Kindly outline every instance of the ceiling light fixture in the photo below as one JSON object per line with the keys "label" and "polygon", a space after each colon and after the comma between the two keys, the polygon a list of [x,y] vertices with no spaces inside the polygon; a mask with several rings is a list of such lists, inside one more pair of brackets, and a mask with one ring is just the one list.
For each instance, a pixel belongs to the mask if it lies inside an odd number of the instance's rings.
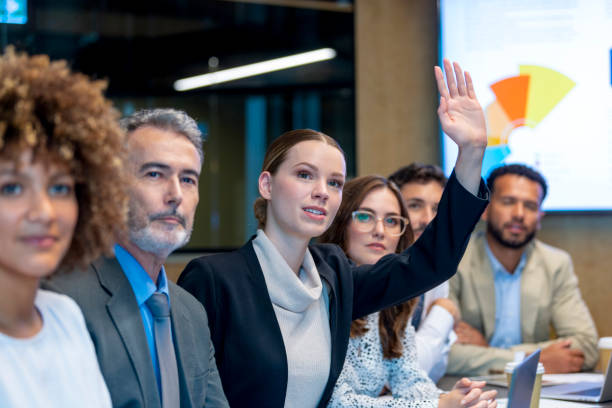
{"label": "ceiling light fixture", "polygon": [[327,60],[334,58],[337,54],[335,50],[331,48],[325,48],[316,50],[260,62],[214,72],[180,79],[174,82],[174,89],[177,91],[185,91],[193,89],[253,76],[294,67]]}

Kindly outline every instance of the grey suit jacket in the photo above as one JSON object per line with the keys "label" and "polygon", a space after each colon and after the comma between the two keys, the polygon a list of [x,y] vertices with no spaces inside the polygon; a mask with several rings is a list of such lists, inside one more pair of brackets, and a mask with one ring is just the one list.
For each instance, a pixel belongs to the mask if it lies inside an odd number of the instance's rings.
{"label": "grey suit jacket", "polygon": [[[139,308],[130,284],[116,258],[100,258],[85,270],[56,276],[45,284],[47,288],[61,292],[73,298],[82,310],[95,347],[100,367],[110,392],[114,407],[154,408],[161,407],[157,384]],[[181,407],[227,407],[228,403],[223,392],[215,361],[206,314],[202,305],[183,289],[169,281],[172,328],[179,375]]]}
{"label": "grey suit jacket", "polygon": [[[526,264],[521,276],[521,332],[523,343],[507,349],[460,344],[453,344],[449,357],[447,373],[463,375],[483,375],[493,371],[503,370],[506,362],[513,360],[515,351],[531,352],[538,348],[543,348],[551,344],[550,336],[552,327],[559,338],[572,338],[572,347],[582,350],[585,355],[583,369],[593,369],[598,357],[597,346],[597,332],[589,311],[580,294],[577,278],[574,273],[570,256],[564,251],[535,240],[526,247],[527,255]],[[495,319],[496,309],[494,279],[491,264],[486,252],[484,231],[473,235],[455,276],[451,278],[449,298],[459,306],[462,319],[482,333],[489,342],[495,330]]]}

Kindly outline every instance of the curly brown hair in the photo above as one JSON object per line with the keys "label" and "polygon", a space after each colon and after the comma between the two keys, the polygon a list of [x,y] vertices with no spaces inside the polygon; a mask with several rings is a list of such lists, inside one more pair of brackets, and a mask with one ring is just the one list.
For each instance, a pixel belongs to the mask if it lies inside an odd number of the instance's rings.
{"label": "curly brown hair", "polygon": [[[397,199],[400,207],[400,213],[403,217],[408,218],[406,207],[399,190],[395,184],[384,177],[375,175],[368,175],[355,178],[347,182],[344,187],[342,201],[333,223],[318,241],[324,243],[333,243],[339,245],[347,253],[347,231],[352,218],[352,212],[358,209],[369,193],[377,189],[386,188],[390,190]],[[379,333],[383,350],[383,357],[388,359],[401,357],[403,352],[402,341],[406,326],[417,300],[413,299],[401,304],[382,310],[379,315]],[[353,321],[350,330],[350,337],[360,337],[368,331],[366,318],[361,318]],[[400,238],[395,252],[398,253],[409,247],[413,241],[413,233],[411,228],[407,228]]]}
{"label": "curly brown hair", "polygon": [[116,231],[125,225],[127,199],[125,176],[123,171],[124,141],[125,136],[118,123],[119,114],[102,94],[106,87],[106,81],[92,81],[82,74],[71,72],[65,61],[50,61],[46,55],[29,56],[24,53],[18,53],[9,46],[0,58],[0,159],[17,161],[20,153],[32,149],[34,161],[57,161],[68,165],[76,181],[75,192],[79,210],[78,220],[70,246],[58,269],[65,270],[84,266],[103,253],[110,254]]}

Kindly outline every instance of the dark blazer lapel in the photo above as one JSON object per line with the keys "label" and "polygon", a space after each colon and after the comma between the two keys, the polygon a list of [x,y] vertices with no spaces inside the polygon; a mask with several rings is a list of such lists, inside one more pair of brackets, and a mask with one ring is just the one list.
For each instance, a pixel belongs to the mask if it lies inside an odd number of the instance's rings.
{"label": "dark blazer lapel", "polygon": [[[326,283],[329,288],[329,308],[330,330],[331,334],[336,333],[338,321],[338,312],[337,297],[335,292],[338,284],[337,281],[337,276],[328,264],[320,259],[317,253],[311,251],[319,274]],[[334,361],[334,353],[338,343],[332,340],[332,361]],[[326,288],[324,284],[324,291]]]}
{"label": "dark blazer lapel", "polygon": [[[344,359],[338,359],[338,353],[346,354],[347,342],[338,341],[336,334],[338,333],[338,297],[336,293],[338,285],[336,274],[327,263],[320,259],[318,255],[315,251],[311,251],[319,274],[324,281],[326,282],[330,289],[329,294],[329,307],[331,346],[331,363],[329,376],[334,378],[338,376],[343,367]],[[333,390],[334,382],[328,381],[322,397],[322,401],[326,400]],[[325,290],[325,284],[323,289]]]}
{"label": "dark blazer lapel", "polygon": [[[244,258],[248,267],[248,276],[250,281],[254,287],[254,290],[258,293],[265,293],[263,304],[265,304],[270,307],[266,307],[268,313],[271,313],[274,321],[282,344],[282,334],[279,326],[277,322],[276,317],[265,280],[262,269],[252,244],[252,238],[250,241],[238,250],[238,251]],[[268,316],[263,320],[268,320]]]}
{"label": "dark blazer lapel", "polygon": [[284,350],[280,357],[282,358],[284,366],[284,378],[276,378],[277,384],[284,384],[282,391],[282,400],[284,401],[286,394],[286,390],[288,379],[288,366],[284,343],[281,330],[272,304],[261,266],[253,247],[251,238],[245,245],[238,249],[238,253],[242,255],[248,267],[248,277],[253,286],[253,293],[257,293],[258,304],[261,311],[253,314],[259,317],[258,325],[261,325],[261,332],[273,333],[273,338],[274,344],[269,344],[269,350]]}
{"label": "dark blazer lapel", "polygon": [[[257,291],[265,290],[266,294],[268,293],[267,287],[261,266],[253,247],[252,240],[255,238],[253,237],[237,251],[243,256],[248,267],[248,275],[249,279],[252,283]],[[268,299],[270,304],[271,310],[274,314],[271,301],[268,294]]]}
{"label": "dark blazer lapel", "polygon": [[96,261],[93,265],[99,280],[101,284],[111,295],[106,307],[116,329],[120,335],[139,382],[143,398],[147,402],[147,406],[161,406],[154,369],[151,359],[145,332],[138,304],[129,282],[116,258],[103,258]]}
{"label": "dark blazer lapel", "polygon": [[[203,373],[205,368],[197,369],[193,368],[200,366],[204,363],[199,360],[205,351],[197,350],[193,336],[194,330],[192,326],[182,303],[177,300],[173,301],[178,298],[173,284],[169,282],[169,287],[171,311],[172,332],[179,376],[179,381],[181,408],[190,407],[194,406],[191,396],[191,391],[189,387],[189,380]],[[198,389],[193,391],[200,392]]]}

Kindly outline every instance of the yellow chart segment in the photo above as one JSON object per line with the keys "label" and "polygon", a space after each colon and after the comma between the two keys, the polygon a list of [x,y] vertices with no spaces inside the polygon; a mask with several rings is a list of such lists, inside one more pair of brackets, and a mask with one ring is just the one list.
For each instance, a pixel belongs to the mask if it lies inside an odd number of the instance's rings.
{"label": "yellow chart segment", "polygon": [[529,90],[527,94],[527,99],[525,119],[525,124],[533,128],[555,107],[576,84],[576,83],[566,76],[554,70],[545,67],[532,65],[521,65],[519,68],[520,75],[526,75],[530,76]]}

